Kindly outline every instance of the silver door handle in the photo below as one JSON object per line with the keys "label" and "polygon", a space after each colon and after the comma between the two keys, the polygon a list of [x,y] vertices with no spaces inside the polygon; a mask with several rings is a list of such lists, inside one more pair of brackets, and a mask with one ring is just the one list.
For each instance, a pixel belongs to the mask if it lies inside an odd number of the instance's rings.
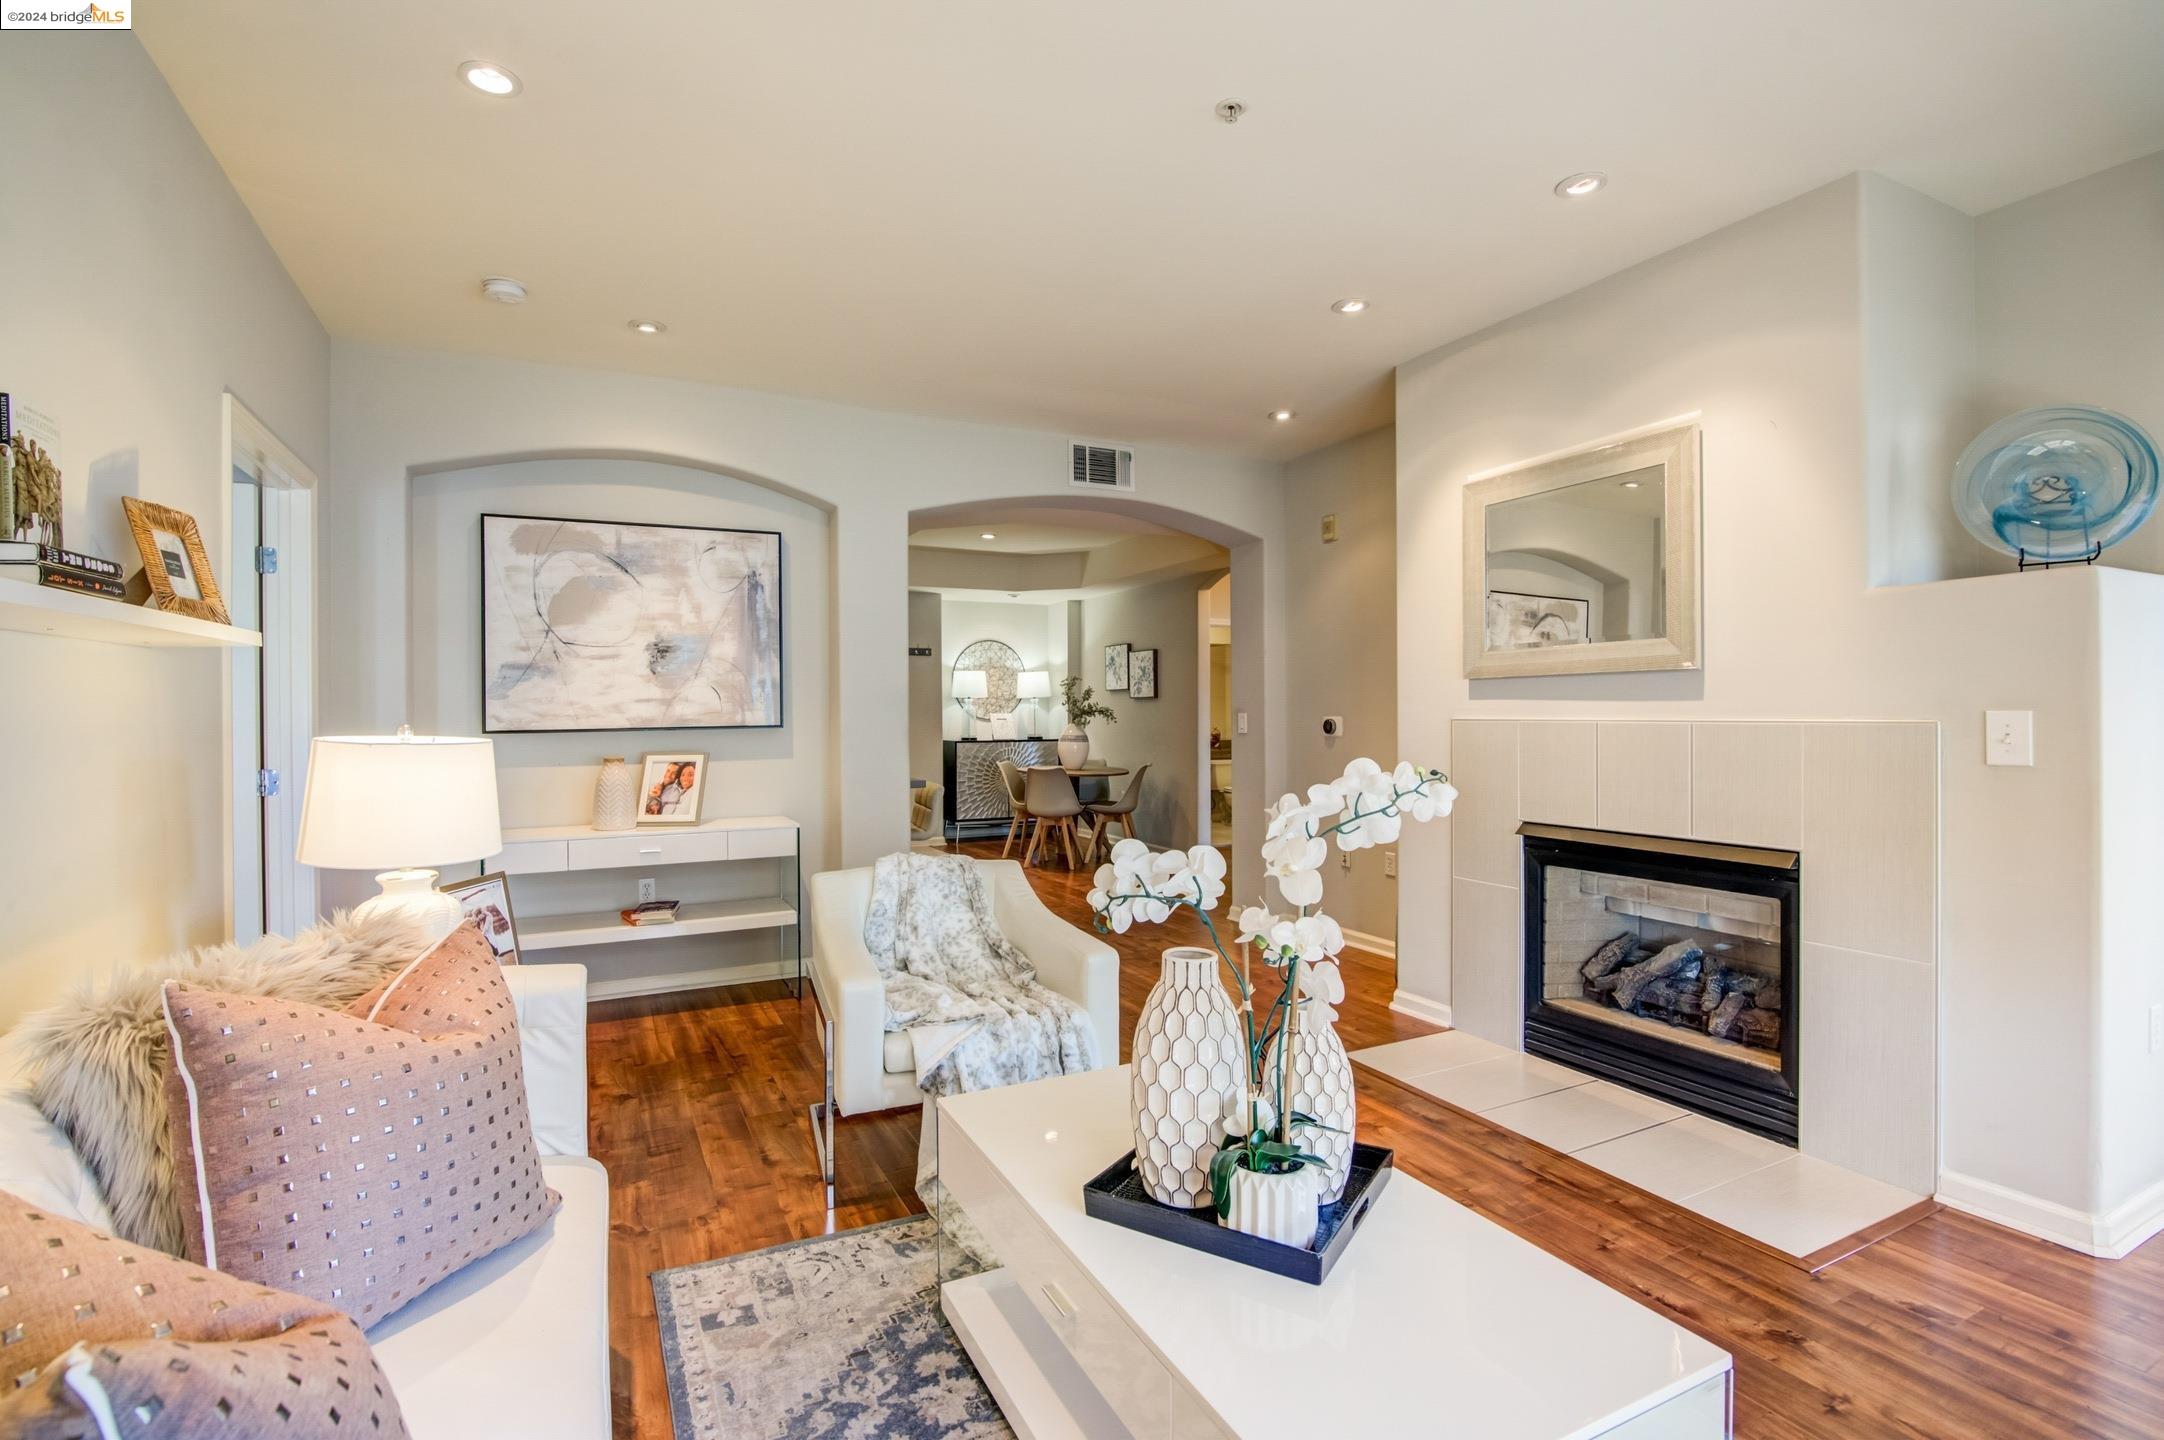
{"label": "silver door handle", "polygon": [[1042,1292],[1054,1309],[1063,1320],[1073,1320],[1077,1313],[1075,1306],[1056,1282],[1046,1282],[1041,1287]]}

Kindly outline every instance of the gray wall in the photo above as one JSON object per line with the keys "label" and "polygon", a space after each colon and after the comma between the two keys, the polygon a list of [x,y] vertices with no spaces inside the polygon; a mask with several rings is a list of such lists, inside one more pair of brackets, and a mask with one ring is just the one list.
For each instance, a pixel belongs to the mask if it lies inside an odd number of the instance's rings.
{"label": "gray wall", "polygon": [[[1297,791],[1341,773],[1350,759],[1366,755],[1388,768],[1404,757],[1423,764],[1441,764],[1441,756],[1399,756],[1397,736],[1396,464],[1395,429],[1385,426],[1304,457],[1288,466],[1285,493],[1289,710],[1285,717],[1290,787]],[[1326,911],[1348,930],[1395,943],[1397,880],[1383,876],[1383,851],[1370,849],[1347,856],[1335,852],[1324,874]],[[1324,738],[1320,722],[1325,713],[1344,716],[1348,729],[1342,738]],[[1321,520],[1335,513],[1340,539],[1326,545],[1321,539]]]}
{"label": "gray wall", "polygon": [[[139,569],[119,500],[133,494],[196,517],[218,578],[230,587],[229,483],[221,463],[221,392],[229,389],[319,473],[326,459],[328,339],[133,34],[9,33],[0,45],[0,133],[9,136],[0,211],[0,270],[9,280],[0,337],[0,388],[53,417],[59,429],[66,543]],[[1,1028],[84,978],[227,934],[226,668],[217,650],[148,649],[0,630],[0,727],[12,759],[6,803],[15,822],[0,833]]]}
{"label": "gray wall", "polygon": [[[1079,675],[1115,713],[1118,722],[1092,726],[1093,756],[1130,769],[1151,765],[1136,818],[1137,834],[1154,845],[1185,849],[1208,838],[1198,800],[1200,748],[1207,735],[1200,729],[1203,678],[1199,654],[1200,596],[1218,577],[1217,572],[1160,582],[1081,601],[1081,647],[1073,662]],[[1129,693],[1108,693],[1103,689],[1102,648],[1123,641],[1134,647],[1157,650],[1158,697],[1138,700]]]}

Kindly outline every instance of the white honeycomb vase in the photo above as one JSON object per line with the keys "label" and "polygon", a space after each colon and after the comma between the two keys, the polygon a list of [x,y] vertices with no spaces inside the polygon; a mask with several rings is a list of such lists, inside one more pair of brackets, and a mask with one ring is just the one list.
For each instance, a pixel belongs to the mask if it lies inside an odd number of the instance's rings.
{"label": "white honeycomb vase", "polygon": [[[1286,1098],[1290,1109],[1313,1117],[1331,1130],[1302,1129],[1295,1137],[1303,1149],[1326,1159],[1326,1178],[1317,1198],[1322,1206],[1334,1203],[1341,1197],[1349,1177],[1357,1107],[1350,1061],[1333,1025],[1314,1016],[1312,1008],[1293,1037]],[[1263,1070],[1264,1095],[1274,1095],[1281,1035],[1269,1046]]]}
{"label": "white honeycomb vase", "polygon": [[1224,1136],[1223,1122],[1235,1109],[1244,1090],[1246,1055],[1240,1017],[1218,975],[1219,957],[1212,949],[1176,946],[1163,952],[1161,977],[1144,1004],[1133,1039],[1132,1089],[1137,1167],[1147,1193],[1163,1204],[1192,1209],[1211,1204],[1209,1168]]}

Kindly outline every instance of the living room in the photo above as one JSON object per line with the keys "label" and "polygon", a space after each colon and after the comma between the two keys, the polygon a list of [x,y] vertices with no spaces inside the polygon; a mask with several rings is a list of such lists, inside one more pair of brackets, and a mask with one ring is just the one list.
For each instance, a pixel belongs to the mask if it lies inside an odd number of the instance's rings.
{"label": "living room", "polygon": [[[2164,416],[2164,12],[2123,1],[1837,4],[1785,16],[1679,0],[1649,6],[885,8],[266,7],[8,10],[0,41],[8,322],[0,327],[0,667],[14,768],[0,971],[0,1329],[2,1434],[382,1433],[659,1436],[1460,1434],[1485,1436],[2164,1435],[2164,964],[2149,937],[2164,724],[2164,529],[2152,519]],[[214,1338],[245,1353],[222,1380],[187,1351]]]}

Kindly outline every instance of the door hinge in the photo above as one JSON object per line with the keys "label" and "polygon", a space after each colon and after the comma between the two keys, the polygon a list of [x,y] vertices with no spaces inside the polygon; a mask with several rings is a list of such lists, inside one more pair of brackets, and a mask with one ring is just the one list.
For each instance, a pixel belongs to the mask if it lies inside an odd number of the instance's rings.
{"label": "door hinge", "polygon": [[257,573],[263,575],[277,574],[278,569],[278,550],[273,546],[258,546],[255,553],[255,564]]}
{"label": "door hinge", "polygon": [[272,798],[280,793],[281,775],[276,769],[262,769],[257,772],[256,781],[256,792],[260,798]]}

